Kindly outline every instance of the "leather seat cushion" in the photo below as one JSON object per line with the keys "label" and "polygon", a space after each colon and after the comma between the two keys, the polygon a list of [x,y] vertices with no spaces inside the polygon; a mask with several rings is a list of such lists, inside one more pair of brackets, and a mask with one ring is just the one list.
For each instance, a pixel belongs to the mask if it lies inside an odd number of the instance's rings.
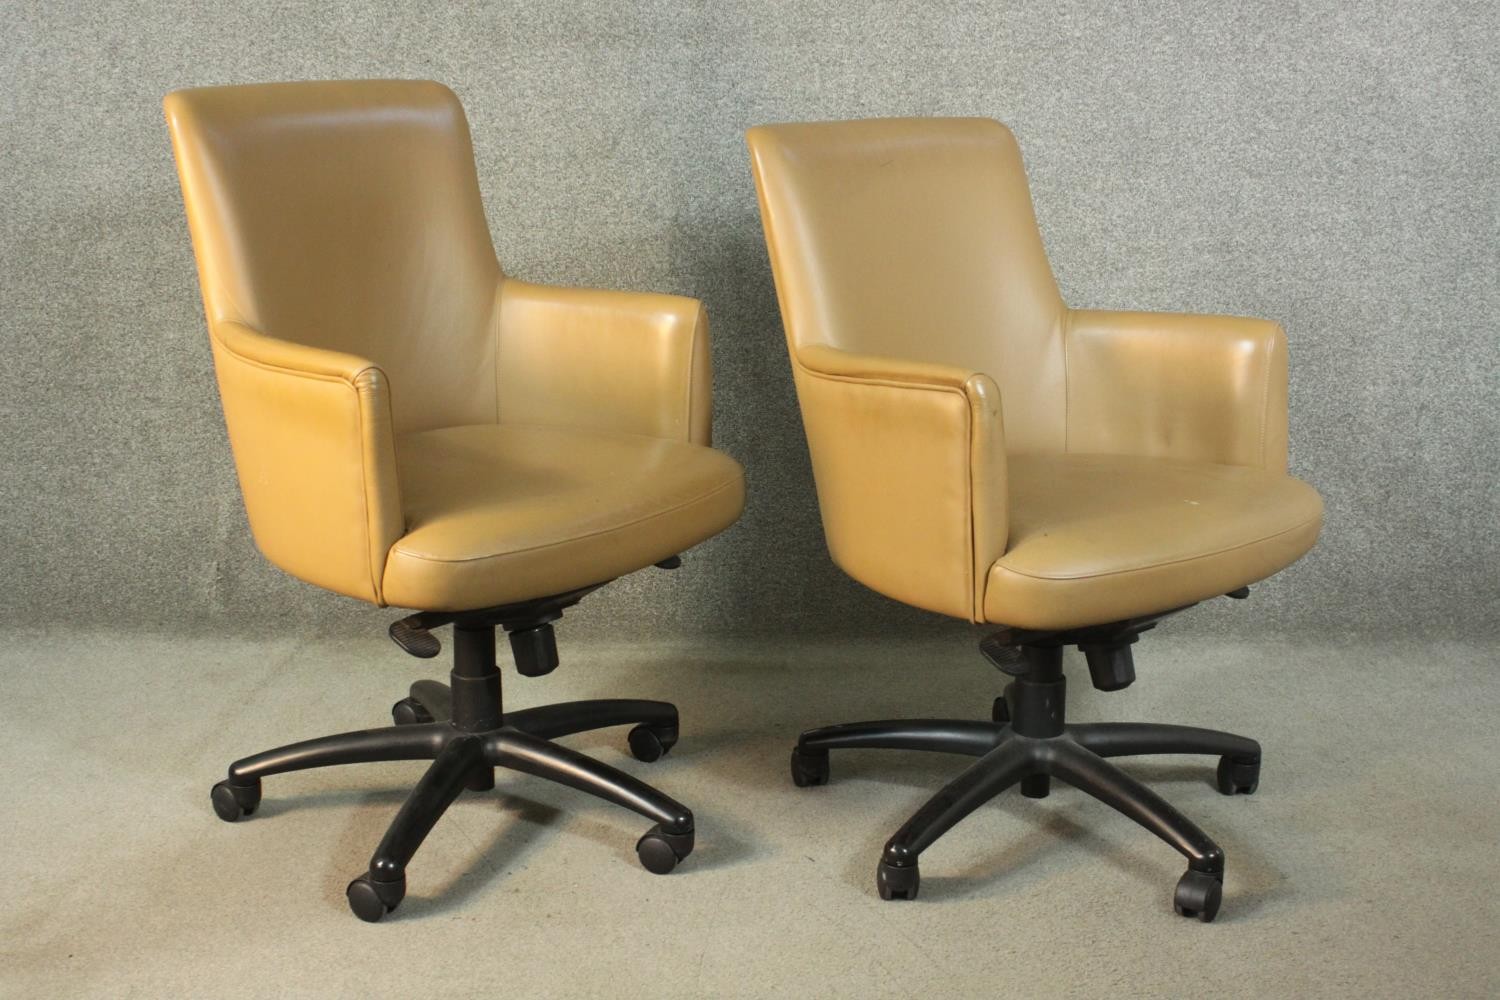
{"label": "leather seat cushion", "polygon": [[1321,523],[1323,502],[1311,487],[1284,474],[1247,467],[1106,455],[1038,455],[1012,455],[1009,464],[1010,519],[1008,549],[989,571],[983,610],[987,622],[1025,628],[1054,629],[1093,625],[1174,608],[1216,596],[1267,577],[1294,562],[1314,545]]}
{"label": "leather seat cushion", "polygon": [[407,531],[391,548],[384,572],[383,596],[387,604],[433,611],[469,610],[547,596],[618,577],[688,549],[733,524],[743,507],[743,473],[732,459],[707,447],[646,436],[528,425],[474,425],[405,434],[397,438],[397,459]]}

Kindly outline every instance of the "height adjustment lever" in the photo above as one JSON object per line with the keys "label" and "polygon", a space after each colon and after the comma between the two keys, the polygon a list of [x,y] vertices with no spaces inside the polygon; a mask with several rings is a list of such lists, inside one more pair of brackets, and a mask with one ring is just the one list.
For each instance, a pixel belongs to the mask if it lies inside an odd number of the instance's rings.
{"label": "height adjustment lever", "polygon": [[392,623],[388,630],[389,637],[409,655],[424,659],[437,657],[441,651],[441,642],[430,630],[449,623],[453,620],[450,616],[429,612],[420,612]]}
{"label": "height adjustment lever", "polygon": [[1025,649],[1029,647],[1049,647],[1058,645],[1064,633],[1054,630],[1036,630],[1013,627],[1005,627],[981,640],[980,651],[995,666],[1003,672],[1019,678],[1027,675],[1033,668]]}
{"label": "height adjustment lever", "polygon": [[986,637],[979,643],[981,653],[997,668],[1008,675],[1019,677],[1026,675],[1030,668],[1023,651],[1019,646],[1011,645],[1009,641],[1012,637],[1007,630]]}

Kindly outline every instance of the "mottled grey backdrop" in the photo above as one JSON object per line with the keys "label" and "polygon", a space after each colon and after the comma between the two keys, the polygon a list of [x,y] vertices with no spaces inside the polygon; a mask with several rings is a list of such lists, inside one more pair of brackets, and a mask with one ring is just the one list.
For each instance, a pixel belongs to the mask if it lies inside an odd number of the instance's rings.
{"label": "mottled grey backdrop", "polygon": [[159,103],[167,89],[188,85],[330,77],[430,77],[451,84],[468,106],[491,225],[507,271],[533,280],[674,291],[706,299],[714,328],[717,441],[748,467],[751,501],[740,526],[691,555],[683,572],[640,574],[595,597],[569,628],[637,634],[883,630],[941,623],[866,592],[833,569],[824,551],[742,139],[745,126],[766,121],[884,115],[993,115],[1014,127],[1027,158],[1041,224],[1064,294],[1073,305],[1254,314],[1284,321],[1292,343],[1292,465],[1327,497],[1328,523],[1319,549],[1244,605],[1225,602],[1183,618],[1174,629],[1452,633],[1500,627],[1498,168],[1500,5],[1489,3],[784,3],[427,4],[7,2],[0,6],[0,605],[5,621],[348,632],[376,628],[391,616],[286,579],[260,561],[248,537],[217,406],[190,250]]}

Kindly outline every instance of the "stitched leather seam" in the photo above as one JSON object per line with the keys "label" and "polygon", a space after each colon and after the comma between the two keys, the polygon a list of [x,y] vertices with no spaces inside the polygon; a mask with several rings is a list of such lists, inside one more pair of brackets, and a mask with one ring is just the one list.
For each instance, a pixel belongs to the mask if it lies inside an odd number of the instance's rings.
{"label": "stitched leather seam", "polygon": [[[379,496],[379,491],[372,487],[365,459],[366,449],[379,449],[380,443],[374,432],[379,418],[372,412],[377,403],[384,402],[386,425],[393,428],[388,441],[392,463],[392,476],[395,488],[395,509],[401,520],[401,533],[405,532],[404,502],[399,480],[396,475],[394,419],[389,379],[385,377],[382,369],[374,366],[362,370],[355,385],[359,403],[360,420],[362,499],[366,506],[367,546],[369,550],[372,590],[379,605],[384,607],[383,582],[385,564],[389,557],[391,545],[387,543],[377,557],[376,538],[385,539],[377,516],[368,501],[372,495]],[[382,382],[387,388],[380,399],[376,392]],[[370,420],[366,422],[366,406],[371,408]]]}
{"label": "stitched leather seam", "polygon": [[493,373],[495,384],[495,424],[501,424],[502,405],[500,387],[502,366],[503,328],[503,300],[506,277],[502,270],[497,279],[493,305],[493,328],[494,360]]}
{"label": "stitched leather seam", "polygon": [[962,387],[942,383],[901,381],[886,377],[876,377],[826,372],[809,367],[798,359],[794,363],[804,372],[814,377],[830,381],[852,384],[915,390],[948,392],[968,397]]}
{"label": "stitched leather seam", "polygon": [[997,564],[996,568],[1015,575],[1043,581],[1066,581],[1095,579],[1139,573],[1216,557],[1268,542],[1305,529],[1309,526],[1321,522],[1322,514],[1294,526],[1256,539],[1210,552],[1187,556],[1173,560],[1111,571],[1089,574],[1044,576]]}
{"label": "stitched leather seam", "polygon": [[434,563],[459,565],[506,558],[559,547],[628,529],[668,516],[686,508],[713,498],[736,484],[728,481],[708,492],[670,508],[658,511],[635,520],[556,542],[461,559],[452,559],[420,554],[402,548],[400,542],[392,547],[392,552],[406,557]]}
{"label": "stitched leather seam", "polygon": [[1063,345],[1064,375],[1064,454],[1070,454],[1071,404],[1071,371],[1070,354],[1073,335],[1074,311],[1064,306]]}
{"label": "stitched leather seam", "polygon": [[373,364],[368,364],[354,372],[351,376],[307,371],[266,362],[236,350],[219,335],[211,329],[210,334],[215,343],[237,360],[264,370],[320,381],[331,381],[342,382],[354,388],[354,380],[366,371],[379,368]]}
{"label": "stitched leather seam", "polygon": [[373,511],[369,499],[370,485],[365,452],[368,437],[366,419],[366,397],[357,384],[352,384],[355,393],[356,409],[356,429],[359,440],[360,482],[360,502],[364,511],[366,560],[372,591],[377,604],[383,604],[381,586],[382,580],[377,578],[375,570]]}
{"label": "stitched leather seam", "polygon": [[1263,361],[1263,384],[1262,417],[1260,425],[1259,454],[1261,468],[1267,468],[1267,456],[1266,451],[1269,414],[1270,388],[1272,365],[1272,356],[1276,347],[1276,338],[1273,330]]}
{"label": "stitched leather seam", "polygon": [[[693,324],[689,334],[690,342],[686,380],[686,409],[684,424],[683,440],[692,443],[694,406],[694,397],[697,389],[695,375],[699,344],[700,319],[706,316],[705,306],[700,302],[694,315]],[[705,341],[707,337],[706,330],[704,336]]]}
{"label": "stitched leather seam", "polygon": [[979,549],[977,535],[978,528],[975,507],[976,490],[974,480],[976,466],[975,449],[979,436],[976,432],[977,415],[974,401],[965,390],[968,416],[966,431],[966,467],[966,508],[969,543],[969,557],[966,561],[965,574],[965,583],[970,605],[970,621],[976,621],[979,614],[981,601],[978,592],[978,571],[977,562]]}
{"label": "stitched leather seam", "polygon": [[[504,422],[503,426],[510,428],[528,428],[551,431],[583,431],[591,434],[631,438],[637,438],[658,441],[671,439],[664,439],[661,434],[654,431],[630,430],[620,430],[608,427],[602,428],[577,425],[562,425],[554,423],[512,419]],[[449,430],[453,427],[432,428],[432,430]],[[693,445],[694,447],[715,450],[702,445]],[[692,444],[692,442],[672,442],[675,443]],[[475,425],[453,425],[458,427]],[[430,431],[413,433],[430,433]]]}

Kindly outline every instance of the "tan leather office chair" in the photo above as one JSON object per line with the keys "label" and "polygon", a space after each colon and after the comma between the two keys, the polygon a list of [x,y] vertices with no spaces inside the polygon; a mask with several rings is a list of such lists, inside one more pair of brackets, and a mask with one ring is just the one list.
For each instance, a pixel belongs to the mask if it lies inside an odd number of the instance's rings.
{"label": "tan leather office chair", "polygon": [[638,842],[638,857],[652,872],[668,872],[693,849],[693,814],[679,803],[624,773],[549,741],[565,734],[635,722],[629,745],[639,760],[655,760],[678,739],[678,711],[668,703],[610,699],[503,712],[494,631],[503,626],[522,674],[543,674],[558,664],[552,623],[563,610],[615,577],[656,564],[673,569],[678,553],[730,526],[743,508],[743,475],[735,462],[710,448],[710,371],[706,320],[697,301],[674,296],[549,288],[504,276],[491,246],[463,110],[450,90],[430,82],[373,81],[206,88],[170,93],[165,103],[196,255],[225,418],[252,531],[268,560],[304,581],[377,605],[421,609],[392,626],[392,637],[411,654],[430,658],[440,650],[432,629],[452,622],[456,649],[450,687],[423,680],[393,710],[396,726],[310,740],[236,761],[211,795],[219,816],[231,821],[256,810],[265,775],[334,764],[405,759],[433,760],[347,896],[357,916],[377,921],[405,895],[405,867],[432,826],[463,789],[493,788],[495,766],[536,774],[630,808],[657,824]]}
{"label": "tan leather office chair", "polygon": [[884,899],[916,897],[919,855],[955,823],[1013,783],[1030,797],[1044,797],[1056,776],[1136,819],[1190,859],[1174,899],[1178,912],[1211,921],[1220,903],[1225,856],[1214,842],[1161,798],[1102,758],[1138,754],[1218,754],[1218,787],[1227,794],[1255,791],[1261,751],[1253,739],[1180,726],[1064,724],[1063,646],[1081,647],[1096,687],[1114,691],[1134,680],[1130,644],[1167,614],[1221,594],[1236,597],[1309,551],[1321,527],[1318,493],[1287,474],[1287,343],[1279,325],[1255,319],[1072,310],[1059,297],[1036,225],[1018,146],[1006,127],[985,119],[922,119],[779,125],[752,129],[747,135],[830,555],[849,575],[895,600],[999,629],[980,648],[1014,678],[987,723],[958,720],[884,721],[823,728],[802,734],[791,761],[798,786],[826,782],[831,748],[876,747],[946,751],[980,758],[911,818],[888,842],[876,873]]}

